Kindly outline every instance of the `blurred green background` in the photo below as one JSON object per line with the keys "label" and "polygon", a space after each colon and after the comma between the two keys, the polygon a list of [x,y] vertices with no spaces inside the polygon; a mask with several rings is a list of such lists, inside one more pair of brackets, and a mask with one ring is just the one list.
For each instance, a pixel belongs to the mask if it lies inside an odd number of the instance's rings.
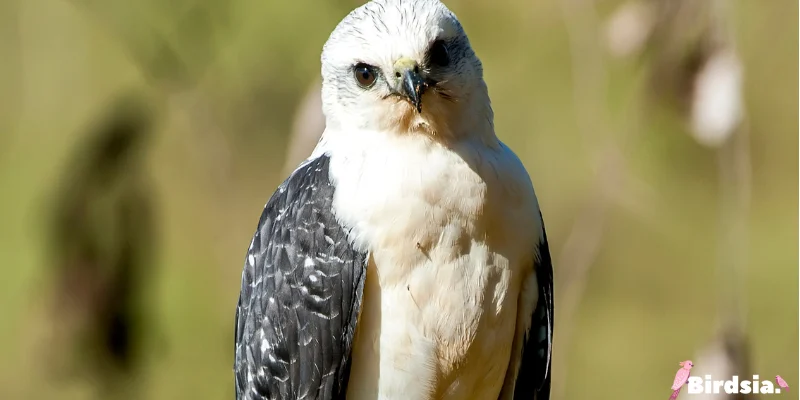
{"label": "blurred green background", "polygon": [[[335,25],[358,1],[178,1],[5,0],[0,5],[0,323],[0,399],[88,399],[92,379],[54,380],[45,371],[63,348],[46,345],[42,338],[60,329],[45,312],[51,294],[47,223],[57,187],[65,185],[65,167],[78,156],[89,127],[121,93],[146,97],[155,110],[156,124],[146,165],[153,182],[157,248],[152,276],[142,288],[147,295],[142,306],[155,323],[146,332],[142,373],[128,386],[143,399],[232,399],[233,321],[245,251],[266,200],[284,176],[282,171],[294,109],[319,74],[319,50]],[[713,337],[718,295],[719,183],[716,150],[700,145],[687,131],[684,115],[667,102],[651,101],[646,63],[608,56],[601,32],[588,34],[603,55],[605,89],[587,105],[576,73],[598,65],[575,65],[567,13],[588,11],[602,24],[621,1],[602,1],[585,11],[590,2],[500,0],[491,2],[456,0],[445,2],[459,16],[483,65],[496,116],[497,135],[518,153],[533,178],[546,221],[558,282],[564,245],[593,190],[593,153],[605,140],[618,141],[630,185],[625,183],[606,212],[599,249],[586,276],[586,289],[574,316],[561,316],[557,297],[557,327],[571,324],[574,335],[567,348],[555,345],[566,357],[567,375],[567,399],[665,399],[678,362],[690,358]],[[778,373],[796,387],[798,379],[798,2],[793,0],[729,0],[730,22],[744,67],[744,97],[750,137],[752,180],[744,294],[753,371],[766,380]],[[581,107],[592,107],[591,118],[583,127]]]}

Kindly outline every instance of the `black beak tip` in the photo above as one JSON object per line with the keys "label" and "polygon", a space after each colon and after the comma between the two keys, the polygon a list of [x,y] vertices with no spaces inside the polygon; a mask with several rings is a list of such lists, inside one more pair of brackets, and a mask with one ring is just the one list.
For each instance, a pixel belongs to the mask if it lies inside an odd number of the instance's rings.
{"label": "black beak tip", "polygon": [[415,108],[418,113],[422,113],[422,97],[428,85],[419,75],[419,74],[413,71],[407,71],[403,74],[402,85],[402,91]]}

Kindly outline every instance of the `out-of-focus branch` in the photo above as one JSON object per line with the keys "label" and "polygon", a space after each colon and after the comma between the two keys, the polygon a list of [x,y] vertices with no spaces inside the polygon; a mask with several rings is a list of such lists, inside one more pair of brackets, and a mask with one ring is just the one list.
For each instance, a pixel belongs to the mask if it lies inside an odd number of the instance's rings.
{"label": "out-of-focus branch", "polygon": [[556,293],[559,311],[555,342],[557,346],[553,363],[555,377],[552,398],[557,400],[565,398],[567,363],[575,317],[585,289],[588,272],[594,261],[601,244],[609,205],[608,189],[619,182],[620,171],[619,152],[607,133],[606,121],[602,120],[604,100],[607,88],[607,77],[597,37],[597,20],[593,2],[589,0],[561,0],[561,5],[569,36],[572,59],[573,94],[578,116],[578,126],[584,138],[584,144],[592,162],[594,173],[593,184],[583,209],[574,223],[570,234],[562,249],[558,260]]}
{"label": "out-of-focus branch", "polygon": [[[742,67],[736,51],[735,39],[729,24],[727,5],[723,0],[715,0],[711,12],[712,31],[721,48],[706,63],[703,74],[699,75],[695,88],[694,121],[708,120],[713,122],[693,124],[695,131],[712,131],[704,135],[696,134],[701,143],[708,143],[708,138],[714,139],[710,143],[719,143],[717,153],[720,188],[720,240],[716,281],[721,283],[719,290],[719,313],[724,325],[735,327],[744,335],[746,331],[746,281],[749,240],[748,235],[748,223],[750,208],[752,168],[750,158],[749,133],[742,97]],[[700,97],[702,91],[706,92],[705,96]],[[703,113],[711,115],[704,118]]]}
{"label": "out-of-focus branch", "polygon": [[[748,234],[747,221],[749,214],[751,176],[749,141],[746,123],[742,123],[729,140],[721,145],[717,152],[718,168],[720,179],[720,228],[719,251],[716,275],[718,301],[717,306],[717,318],[714,337],[699,351],[696,357],[698,375],[727,376],[751,376],[751,348],[746,330],[747,289],[746,285]],[[743,400],[757,398],[757,394],[730,394],[722,393],[718,395],[710,394],[697,395],[699,400],[712,399]]]}
{"label": "out-of-focus branch", "polygon": [[320,138],[325,128],[325,118],[322,111],[321,90],[321,81],[316,80],[308,89],[305,95],[298,106],[293,123],[286,154],[286,158],[283,169],[283,176],[286,177],[305,159],[310,155]]}
{"label": "out-of-focus branch", "polygon": [[613,153],[608,151],[600,161],[604,164],[595,175],[593,187],[587,197],[587,201],[574,223],[568,238],[561,250],[558,263],[559,276],[557,294],[558,310],[559,310],[556,340],[558,347],[553,361],[554,375],[558,377],[555,381],[552,398],[556,400],[565,399],[567,363],[576,315],[586,288],[588,273],[595,260],[601,245],[607,217],[607,211],[612,205],[606,194],[608,189],[616,185],[620,172]]}
{"label": "out-of-focus branch", "polygon": [[[710,21],[713,38],[718,44],[716,50],[708,58],[696,79],[692,111],[692,128],[696,139],[702,144],[717,148],[716,153],[719,178],[720,232],[716,276],[718,300],[717,309],[717,331],[713,339],[698,353],[698,361],[704,364],[699,372],[716,376],[750,376],[750,348],[746,327],[747,305],[747,290],[746,283],[749,241],[748,234],[748,222],[750,211],[752,168],[750,158],[749,131],[742,99],[742,67],[736,51],[736,43],[728,21],[727,4],[721,0],[715,0],[711,9]],[[756,395],[726,394],[715,398],[735,399],[756,398]]]}
{"label": "out-of-focus branch", "polygon": [[715,0],[711,12],[711,22],[714,39],[719,42],[719,49],[710,56],[696,82],[693,112],[693,129],[699,142],[717,147],[717,162],[719,174],[720,230],[717,281],[721,283],[719,290],[719,313],[722,320],[744,332],[746,312],[746,271],[749,245],[748,224],[750,205],[752,169],[750,159],[749,135],[742,97],[742,67],[736,51],[736,43],[728,23],[725,1]]}
{"label": "out-of-focus branch", "polygon": [[747,124],[745,123],[737,128],[737,132],[717,151],[718,167],[720,178],[720,223],[721,233],[719,247],[719,258],[716,281],[722,283],[719,295],[720,317],[745,330],[747,309],[747,291],[746,282],[749,239],[747,223],[750,211],[751,181],[752,170],[750,160],[749,139]]}

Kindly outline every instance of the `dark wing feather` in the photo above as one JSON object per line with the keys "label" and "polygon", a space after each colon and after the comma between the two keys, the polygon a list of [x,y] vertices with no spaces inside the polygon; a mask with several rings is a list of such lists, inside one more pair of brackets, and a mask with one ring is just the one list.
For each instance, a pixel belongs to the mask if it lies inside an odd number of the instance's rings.
{"label": "dark wing feather", "polygon": [[344,399],[350,368],[350,355],[362,298],[368,254],[353,249],[347,238],[347,230],[338,223],[332,211],[333,187],[328,176],[329,156],[322,156],[303,165],[280,186],[265,206],[245,262],[240,295],[236,312],[234,373],[237,399],[269,399],[273,400],[300,399],[330,400]]}
{"label": "dark wing feather", "polygon": [[533,314],[530,328],[523,349],[522,359],[516,381],[514,395],[514,400],[546,400],[550,399],[551,375],[551,362],[553,335],[554,317],[553,282],[553,271],[547,238],[543,221],[542,224],[542,237],[538,247],[539,260],[535,264],[539,297]]}

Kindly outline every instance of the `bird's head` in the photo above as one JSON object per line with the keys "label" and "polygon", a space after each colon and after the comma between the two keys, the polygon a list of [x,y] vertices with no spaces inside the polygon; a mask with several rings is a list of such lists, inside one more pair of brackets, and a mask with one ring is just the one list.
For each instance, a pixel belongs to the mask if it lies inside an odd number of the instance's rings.
{"label": "bird's head", "polygon": [[691,360],[687,360],[679,363],[680,366],[684,367],[684,369],[691,369],[693,366],[693,364]]}
{"label": "bird's head", "polygon": [[453,13],[438,0],[374,0],[354,10],[339,23],[324,46],[322,54],[322,90],[323,108],[328,126],[341,128],[386,131],[398,133],[422,132],[434,136],[460,136],[487,126],[491,132],[493,116],[480,62],[475,54],[461,25]]}

